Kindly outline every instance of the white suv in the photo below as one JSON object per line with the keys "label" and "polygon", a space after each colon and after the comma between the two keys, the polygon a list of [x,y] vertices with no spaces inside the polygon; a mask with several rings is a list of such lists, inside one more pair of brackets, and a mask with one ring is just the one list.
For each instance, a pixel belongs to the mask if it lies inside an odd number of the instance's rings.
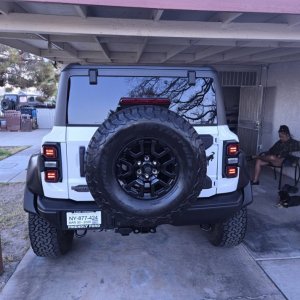
{"label": "white suv", "polygon": [[71,247],[74,234],[79,235],[79,230],[85,234],[88,229],[115,230],[123,235],[142,232],[155,232],[159,224],[185,225],[198,224],[209,231],[210,242],[219,246],[234,246],[241,242],[246,232],[247,216],[246,206],[252,202],[252,192],[244,156],[239,147],[237,136],[229,130],[226,121],[221,89],[216,72],[210,68],[139,67],[129,66],[123,67],[69,65],[61,73],[54,128],[44,137],[40,153],[33,155],[29,162],[23,208],[29,213],[29,229],[31,244],[35,253],[40,256],[58,256],[67,252]]}

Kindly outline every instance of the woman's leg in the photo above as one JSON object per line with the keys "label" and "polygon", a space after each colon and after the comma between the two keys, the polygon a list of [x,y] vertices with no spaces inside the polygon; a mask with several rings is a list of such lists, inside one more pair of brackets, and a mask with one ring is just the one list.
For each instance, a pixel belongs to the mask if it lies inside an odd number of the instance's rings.
{"label": "woman's leg", "polygon": [[261,160],[259,157],[256,161],[255,167],[254,174],[253,182],[255,183],[259,181],[259,178],[261,171],[262,166],[268,165],[269,163],[269,162]]}
{"label": "woman's leg", "polygon": [[261,169],[263,166],[271,164],[275,166],[281,166],[282,163],[284,159],[282,158],[278,158],[277,156],[271,155],[265,155],[267,156],[258,157],[256,161],[254,175],[253,181],[254,183],[258,182],[261,171]]}

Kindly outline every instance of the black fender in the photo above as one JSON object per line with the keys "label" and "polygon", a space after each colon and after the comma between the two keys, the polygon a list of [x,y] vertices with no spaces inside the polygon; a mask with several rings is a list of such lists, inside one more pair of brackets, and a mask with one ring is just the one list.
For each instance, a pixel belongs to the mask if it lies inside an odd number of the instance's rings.
{"label": "black fender", "polygon": [[252,189],[250,178],[249,169],[247,162],[245,153],[241,150],[239,154],[239,165],[240,169],[239,173],[238,190],[242,190],[244,198],[243,207],[248,205],[252,203],[253,202]]}
{"label": "black fender", "polygon": [[36,206],[37,196],[43,196],[44,194],[41,178],[41,173],[43,169],[43,159],[39,153],[37,154],[33,154],[30,158],[28,163],[26,181],[26,185],[24,195],[24,210],[28,212],[37,213],[36,210]]}
{"label": "black fender", "polygon": [[249,167],[248,167],[245,153],[242,151],[240,151],[239,156],[239,163],[238,165],[240,169],[239,170],[239,177],[237,189],[242,189],[248,185],[250,181]]}
{"label": "black fender", "polygon": [[43,159],[40,154],[35,154],[30,157],[27,169],[26,185],[31,192],[37,195],[43,196],[44,194],[41,178],[41,173],[43,170]]}
{"label": "black fender", "polygon": [[26,186],[25,188],[24,195],[23,208],[26,212],[31,213],[37,214],[37,195],[33,194]]}

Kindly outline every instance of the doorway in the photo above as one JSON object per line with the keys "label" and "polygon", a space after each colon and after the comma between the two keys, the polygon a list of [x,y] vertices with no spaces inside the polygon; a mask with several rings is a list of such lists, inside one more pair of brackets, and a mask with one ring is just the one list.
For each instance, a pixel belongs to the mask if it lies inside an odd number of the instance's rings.
{"label": "doorway", "polygon": [[261,146],[262,114],[263,88],[262,86],[236,86],[234,87],[223,87],[223,94],[226,113],[227,123],[231,131],[232,131],[238,135],[240,142],[240,146],[247,155],[257,154],[260,150]]}

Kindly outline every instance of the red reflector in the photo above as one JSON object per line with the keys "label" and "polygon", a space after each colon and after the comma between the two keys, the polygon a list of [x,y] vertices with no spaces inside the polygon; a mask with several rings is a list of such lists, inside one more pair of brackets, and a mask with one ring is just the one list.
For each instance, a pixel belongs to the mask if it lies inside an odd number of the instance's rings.
{"label": "red reflector", "polygon": [[46,170],[45,173],[45,181],[48,182],[58,182],[59,179],[58,172],[57,170]]}
{"label": "red reflector", "polygon": [[239,150],[239,144],[231,144],[227,145],[227,155],[232,156],[234,156],[238,154]]}
{"label": "red reflector", "polygon": [[237,177],[238,173],[238,168],[235,166],[227,166],[226,169],[226,176],[231,178],[233,177]]}
{"label": "red reflector", "polygon": [[167,98],[124,98],[124,97],[120,99],[119,103],[121,106],[132,105],[165,105],[169,106],[171,103],[171,101]]}
{"label": "red reflector", "polygon": [[56,147],[52,146],[43,146],[43,155],[47,158],[56,159],[57,157],[57,151]]}

